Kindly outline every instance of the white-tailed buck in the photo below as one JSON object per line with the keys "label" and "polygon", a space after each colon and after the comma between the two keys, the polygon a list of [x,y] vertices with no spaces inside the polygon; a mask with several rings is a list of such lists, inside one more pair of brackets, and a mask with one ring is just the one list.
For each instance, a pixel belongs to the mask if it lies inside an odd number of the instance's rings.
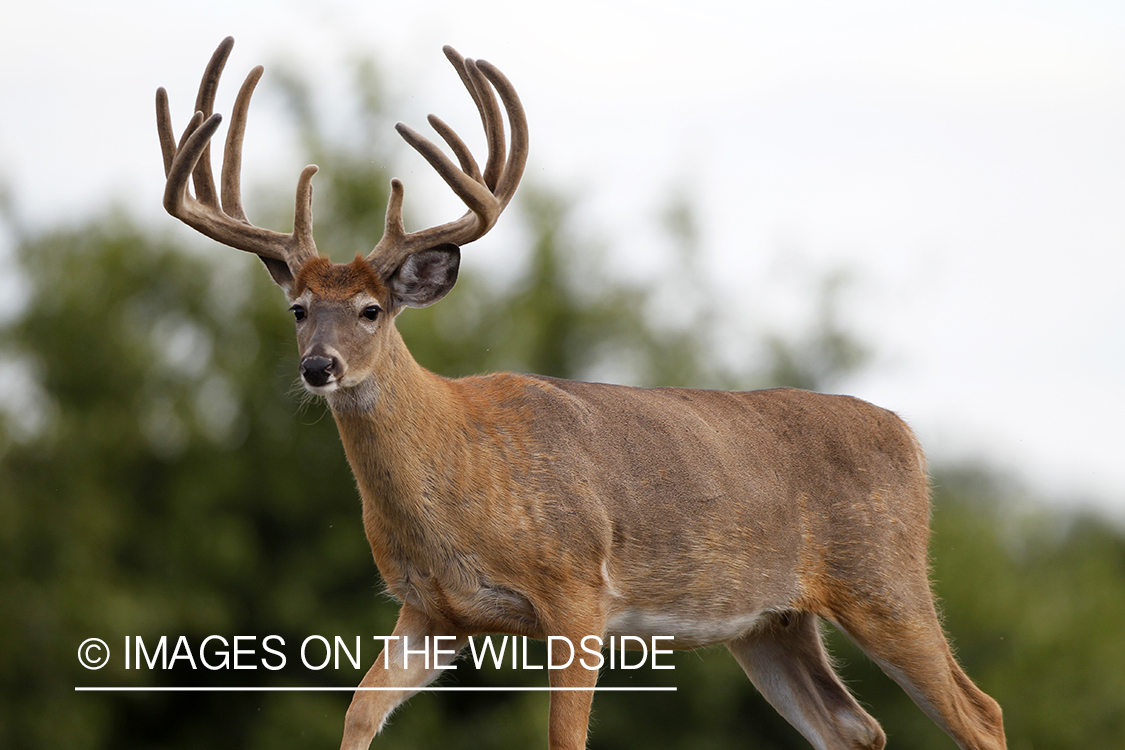
{"label": "white-tailed buck", "polygon": [[[384,235],[369,255],[340,265],[319,256],[312,237],[311,165],[299,175],[293,233],[283,234],[250,225],[240,204],[240,155],[249,101],[263,68],[251,70],[235,102],[218,191],[213,183],[208,145],[222,118],[212,112],[215,91],[233,40],[223,40],[206,69],[191,120],[177,143],[163,88],[157,94],[158,125],[167,180],[163,206],[174,216],[221,243],[258,255],[293,307],[304,385],[327,399],[360,490],[364,526],[380,575],[402,605],[394,636],[449,636],[442,646],[456,654],[476,632],[567,638],[574,644],[591,635],[674,636],[677,649],[724,643],[767,699],[817,748],[881,748],[886,736],[838,679],[822,646],[818,617],[842,629],[963,748],[1004,748],[1001,708],[970,681],[953,658],[936,614],[927,573],[929,499],[925,459],[911,431],[895,414],[853,398],[786,389],[733,393],[672,388],[646,389],[505,373],[451,380],[428,372],[415,362],[394,326],[399,312],[439,301],[455,283],[461,247],[491,229],[517,189],[529,150],[526,119],[515,90],[494,66],[445,51],[479,110],[489,146],[483,171],[455,132],[435,116],[429,120],[460,162],[402,124],[396,127],[469,207],[456,221],[407,234],[402,223],[403,184],[393,179]],[[416,657],[403,669],[400,638],[369,669],[360,687],[393,687],[393,691],[357,691],[347,712],[342,748],[366,748],[394,708],[441,672]],[[575,663],[549,672],[550,697],[549,744],[552,750],[583,749],[597,672]]]}

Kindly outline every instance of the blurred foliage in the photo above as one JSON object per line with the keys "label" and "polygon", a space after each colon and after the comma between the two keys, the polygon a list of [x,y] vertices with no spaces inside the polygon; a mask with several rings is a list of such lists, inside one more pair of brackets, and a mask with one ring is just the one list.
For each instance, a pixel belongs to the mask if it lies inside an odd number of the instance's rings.
{"label": "blurred foliage", "polygon": [[[29,298],[20,314],[0,327],[0,369],[19,385],[19,397],[0,412],[0,746],[6,748],[196,748],[333,747],[339,740],[349,693],[75,693],[74,686],[355,685],[375,653],[369,636],[390,633],[397,609],[384,598],[363,534],[356,491],[329,414],[297,386],[291,318],[257,261],[201,241],[186,248],[113,213],[85,225],[17,236],[17,265]],[[985,472],[939,472],[935,501],[933,564],[947,625],[969,674],[1004,705],[1011,748],[1114,747],[1125,735],[1125,537],[1095,517],[1054,515],[1012,497],[1011,487]],[[860,364],[863,352],[835,315],[837,276],[826,275],[813,328],[793,339],[772,341],[757,373],[730,372],[706,358],[706,342],[691,334],[718,314],[703,303],[685,327],[656,327],[643,316],[653,292],[611,277],[599,261],[601,246],[573,232],[570,202],[541,186],[527,185],[504,219],[524,226],[527,262],[504,284],[465,271],[455,291],[438,305],[400,317],[404,336],[419,362],[448,376],[506,368],[573,378],[624,372],[636,385],[778,383],[817,387]],[[676,685],[677,693],[599,693],[589,746],[597,750],[633,748],[803,748],[808,746],[757,694],[724,649],[675,656],[675,671],[606,674],[605,685]],[[381,229],[389,142],[342,143],[328,136],[299,78],[285,83],[302,141],[318,163],[317,226],[322,247],[371,247]],[[509,748],[544,745],[548,696],[528,693],[419,694],[391,720],[377,747]],[[281,671],[125,670],[124,637],[186,636],[195,646],[211,635],[284,637],[290,664]],[[844,639],[831,636],[847,680],[887,730],[892,747],[947,748],[953,745],[894,685]],[[673,200],[665,220],[670,243],[679,252],[677,284],[699,299],[707,299],[691,205]],[[298,668],[297,645],[312,634],[365,638],[364,665],[314,671]],[[460,668],[445,685],[544,684],[535,672]],[[370,126],[384,128],[378,76],[361,64],[359,106]],[[87,672],[74,656],[87,637],[103,637],[114,654],[107,669]]]}

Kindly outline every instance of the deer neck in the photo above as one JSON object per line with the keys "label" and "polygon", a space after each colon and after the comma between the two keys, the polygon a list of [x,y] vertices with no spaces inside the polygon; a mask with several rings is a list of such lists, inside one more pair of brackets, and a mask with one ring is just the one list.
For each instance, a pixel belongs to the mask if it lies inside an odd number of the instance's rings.
{"label": "deer neck", "polygon": [[402,494],[416,494],[424,483],[431,492],[434,488],[434,457],[461,453],[454,437],[462,433],[455,426],[463,421],[463,411],[454,383],[427,370],[415,361],[396,331],[392,330],[386,355],[379,370],[357,386],[329,394],[328,400],[349,461],[365,499],[372,495],[384,502]]}
{"label": "deer neck", "polygon": [[330,394],[328,400],[362,498],[364,526],[377,563],[387,581],[413,577],[407,570],[433,570],[438,561],[429,559],[441,546],[440,539],[449,539],[452,531],[440,526],[448,520],[447,514],[433,512],[438,504],[455,503],[469,449],[465,432],[466,410],[455,381],[448,380],[426,370],[414,360],[396,332],[392,331],[390,351],[383,361],[385,366],[373,377],[348,391]]}

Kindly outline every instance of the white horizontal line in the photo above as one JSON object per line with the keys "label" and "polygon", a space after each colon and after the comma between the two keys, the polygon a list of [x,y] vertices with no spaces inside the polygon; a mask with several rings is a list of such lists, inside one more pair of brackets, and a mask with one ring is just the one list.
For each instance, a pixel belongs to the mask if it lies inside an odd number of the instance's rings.
{"label": "white horizontal line", "polygon": [[677,687],[483,687],[423,687],[419,688],[403,687],[335,687],[309,686],[307,687],[75,687],[75,692],[345,692],[368,691],[447,692],[556,692],[575,691],[624,692],[677,692]]}

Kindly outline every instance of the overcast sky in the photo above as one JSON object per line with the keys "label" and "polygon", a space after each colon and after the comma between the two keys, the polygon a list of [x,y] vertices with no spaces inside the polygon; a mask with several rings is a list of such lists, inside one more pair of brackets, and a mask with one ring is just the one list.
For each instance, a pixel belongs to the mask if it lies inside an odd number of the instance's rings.
{"label": "overcast sky", "polygon": [[[906,416],[937,461],[978,457],[1013,471],[1059,502],[1094,501],[1125,518],[1125,395],[1125,296],[1120,291],[1125,263],[1125,2],[758,2],[579,0],[548,5],[522,1],[305,2],[40,1],[5,10],[0,40],[0,170],[20,214],[35,225],[90,216],[117,202],[145,223],[166,228],[152,101],[157,85],[169,87],[176,124],[182,128],[206,59],[223,35],[236,36],[220,110],[250,66],[284,59],[304,64],[330,97],[357,51],[373,54],[404,109],[398,117],[419,127],[430,110],[473,127],[464,93],[440,52],[442,43],[498,64],[518,86],[532,126],[530,176],[581,195],[580,214],[592,234],[608,235],[616,269],[647,263],[656,212],[674,190],[694,197],[709,263],[733,324],[749,331],[791,327],[804,308],[799,269],[851,268],[857,281],[845,301],[848,322],[876,349],[875,363],[845,389]],[[251,116],[244,181],[295,180],[300,165],[272,155],[286,151],[285,135],[271,129],[268,93]],[[440,221],[460,212],[456,203],[430,184],[421,216]],[[428,179],[421,161],[404,175],[409,188]],[[465,263],[489,263],[467,251]]]}

